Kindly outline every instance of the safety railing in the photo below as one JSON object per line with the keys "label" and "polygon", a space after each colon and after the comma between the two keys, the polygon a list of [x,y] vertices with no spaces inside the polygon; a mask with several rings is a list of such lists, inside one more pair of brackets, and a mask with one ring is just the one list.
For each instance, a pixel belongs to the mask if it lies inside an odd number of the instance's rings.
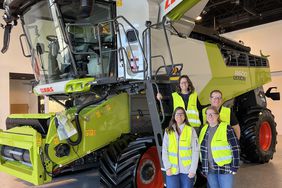
{"label": "safety railing", "polygon": [[[144,50],[140,40],[138,36],[138,31],[126,18],[122,16],[119,16],[114,19],[105,21],[106,22],[101,22],[97,25],[99,49],[99,53],[101,54],[108,53],[115,51],[119,54],[119,59],[123,64],[124,70],[124,74],[127,72],[126,67],[131,67],[131,63],[130,65],[131,59],[136,66],[137,64],[137,55],[135,55],[133,50],[132,48],[132,44],[130,44],[128,37],[126,34],[125,26],[122,22],[126,23],[129,27],[134,33],[134,37],[135,37],[138,44],[138,48],[140,49],[142,55],[143,61],[143,70],[136,70],[133,68],[129,69],[133,74],[142,73],[146,73],[148,69],[148,65]],[[116,49],[108,50],[103,50],[102,46],[103,47],[101,38],[101,34],[100,32],[102,28],[105,24],[109,24],[113,27],[114,31],[113,31],[117,36],[117,42],[118,40],[120,46]],[[130,58],[125,47],[126,46],[127,46],[129,50],[130,54]],[[126,43],[125,45],[122,39],[123,38],[125,38]]]}

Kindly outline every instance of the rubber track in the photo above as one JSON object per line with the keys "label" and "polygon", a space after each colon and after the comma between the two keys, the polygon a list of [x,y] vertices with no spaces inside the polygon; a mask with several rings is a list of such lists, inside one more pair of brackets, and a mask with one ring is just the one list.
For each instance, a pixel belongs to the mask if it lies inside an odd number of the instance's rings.
{"label": "rubber track", "polygon": [[103,156],[101,160],[100,169],[101,183],[104,187],[109,188],[128,188],[135,187],[135,173],[138,166],[138,163],[142,155],[147,149],[150,146],[154,145],[153,137],[147,137],[139,138],[133,135],[124,135],[117,141],[110,144]]}

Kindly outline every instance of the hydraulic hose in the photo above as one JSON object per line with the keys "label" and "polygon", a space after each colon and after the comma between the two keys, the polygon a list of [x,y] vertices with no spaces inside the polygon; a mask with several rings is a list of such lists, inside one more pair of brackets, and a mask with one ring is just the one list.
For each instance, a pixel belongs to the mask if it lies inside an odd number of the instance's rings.
{"label": "hydraulic hose", "polygon": [[75,121],[77,129],[78,137],[76,141],[72,141],[69,137],[67,140],[68,144],[72,145],[70,146],[75,146],[79,144],[81,142],[82,138],[82,132],[79,120],[79,113],[85,108],[91,105],[97,104],[98,103],[104,100],[108,95],[107,92],[105,95],[98,99],[93,101],[91,101],[79,107],[78,108],[75,114]]}

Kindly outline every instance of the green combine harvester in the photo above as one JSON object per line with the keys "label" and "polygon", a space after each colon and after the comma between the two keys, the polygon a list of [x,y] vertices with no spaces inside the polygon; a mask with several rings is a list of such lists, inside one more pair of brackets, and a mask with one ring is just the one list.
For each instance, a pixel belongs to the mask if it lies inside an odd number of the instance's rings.
{"label": "green combine harvester", "polygon": [[[11,114],[6,121],[6,130],[0,130],[0,171],[7,173],[34,184],[39,185],[51,182],[54,177],[66,172],[96,167],[100,169],[101,183],[106,187],[133,187],[160,188],[164,186],[161,158],[161,149],[163,130],[168,124],[172,111],[169,105],[170,101],[155,101],[156,92],[160,91],[164,96],[169,96],[175,89],[178,77],[183,74],[189,75],[195,85],[202,105],[208,104],[209,92],[217,88],[223,91],[225,105],[233,108],[240,122],[242,158],[255,163],[264,163],[272,159],[276,144],[276,124],[273,116],[266,106],[266,96],[279,100],[279,93],[271,92],[272,87],[265,93],[262,86],[271,81],[269,63],[266,58],[250,54],[250,48],[214,34],[202,32],[195,28],[195,19],[205,7],[207,0],[167,0],[161,1],[153,0],[7,0],[1,0],[1,7],[4,11],[5,22],[2,54],[8,50],[11,30],[19,22],[24,30],[20,40],[22,46],[28,45],[28,49],[22,49],[25,56],[30,59],[36,81],[34,93],[39,96],[46,96],[64,106],[65,110],[59,113],[33,114]],[[199,174],[197,184],[202,184]]]}

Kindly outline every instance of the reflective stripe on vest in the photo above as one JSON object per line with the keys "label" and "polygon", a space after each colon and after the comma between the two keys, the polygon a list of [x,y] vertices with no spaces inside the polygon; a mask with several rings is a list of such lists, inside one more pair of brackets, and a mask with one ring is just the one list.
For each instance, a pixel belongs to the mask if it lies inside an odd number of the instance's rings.
{"label": "reflective stripe on vest", "polygon": [[179,172],[178,158],[178,154],[183,166],[187,166],[191,164],[192,160],[192,149],[191,145],[192,129],[190,126],[186,125],[185,125],[179,139],[179,142],[177,142],[177,137],[176,139],[175,131],[171,131],[168,135],[169,142],[168,149],[168,157],[171,164],[171,170],[172,174],[177,174],[178,170]]}
{"label": "reflective stripe on vest", "polygon": [[[197,94],[198,93],[194,92],[189,95],[189,96],[187,108],[186,112],[188,119],[188,121],[192,127],[200,127],[201,123],[201,122],[199,118],[199,113],[197,107]],[[178,107],[183,107],[185,110],[185,105],[183,100],[181,96],[176,92],[174,92],[173,94],[172,92],[173,102],[173,106],[174,110]]]}
{"label": "reflective stripe on vest", "polygon": [[[212,139],[211,143],[211,147],[213,159],[218,166],[223,166],[232,162],[232,152],[231,147],[228,142],[227,135],[227,128],[228,124],[224,122],[221,122],[218,127]],[[199,143],[201,144],[203,140],[207,130],[208,126],[209,125],[205,124],[200,133],[199,139]]]}
{"label": "reflective stripe on vest", "polygon": [[[226,122],[229,126],[230,125],[231,111],[231,109],[227,107],[222,106],[220,110],[220,119],[222,122]],[[207,123],[206,122],[207,117],[206,116],[206,111],[207,107],[202,110],[203,120],[203,124]]]}

